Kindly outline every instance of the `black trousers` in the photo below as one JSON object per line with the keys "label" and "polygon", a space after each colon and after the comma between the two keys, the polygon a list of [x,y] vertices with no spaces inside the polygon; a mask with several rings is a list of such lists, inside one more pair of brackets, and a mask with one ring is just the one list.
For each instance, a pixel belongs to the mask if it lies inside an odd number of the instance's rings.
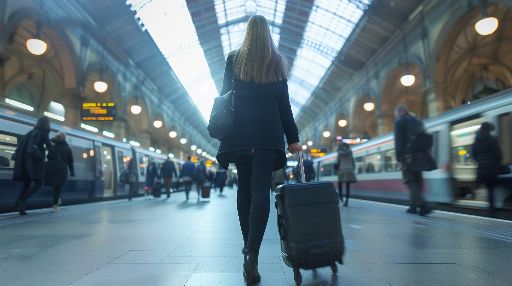
{"label": "black trousers", "polygon": [[417,207],[421,207],[425,204],[425,200],[422,194],[423,185],[423,181],[422,172],[413,170],[411,167],[406,165],[402,171],[404,182],[408,189],[410,194],[410,206]]}
{"label": "black trousers", "polygon": [[22,191],[18,197],[16,204],[17,205],[19,210],[25,210],[25,204],[29,197],[33,195],[36,191],[40,189],[42,185],[42,181],[40,180],[35,180],[33,181],[24,181],[24,183]]}
{"label": "black trousers", "polygon": [[60,194],[62,187],[60,186],[54,186],[53,189],[53,205],[57,205],[58,203],[59,197],[60,199]]}
{"label": "black trousers", "polygon": [[244,241],[250,253],[259,253],[260,248],[268,220],[270,208],[270,192],[273,167],[278,155],[276,151],[270,150],[256,150],[246,154],[242,155],[238,157],[235,163],[238,175],[237,207],[240,225]]}
{"label": "black trousers", "polygon": [[[338,189],[340,201],[343,202],[343,182],[339,181],[338,182]],[[348,202],[350,194],[350,184],[352,183],[346,182],[345,181],[346,189],[346,194],[345,192],[346,199],[345,204],[348,204]]]}

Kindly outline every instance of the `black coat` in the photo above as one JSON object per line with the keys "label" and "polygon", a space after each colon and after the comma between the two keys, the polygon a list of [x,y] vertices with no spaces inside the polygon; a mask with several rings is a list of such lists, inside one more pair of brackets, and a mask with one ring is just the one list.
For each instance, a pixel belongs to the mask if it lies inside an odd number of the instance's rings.
{"label": "black coat", "polygon": [[71,150],[66,141],[57,141],[54,139],[51,140],[56,144],[51,147],[47,157],[48,159],[45,169],[45,185],[58,187],[65,186],[67,183],[69,173],[74,176],[73,156]]}
{"label": "black coat", "polygon": [[168,160],[167,160],[162,164],[161,169],[161,177],[164,178],[172,178],[173,176],[177,177],[177,173],[175,165],[172,161]]}
{"label": "black coat", "polygon": [[496,138],[490,135],[486,134],[477,134],[475,141],[472,148],[473,150],[473,157],[477,163],[477,181],[484,182],[490,180],[496,180],[498,167],[500,166],[502,157],[500,147],[498,142]]}
{"label": "black coat", "polygon": [[415,135],[423,129],[423,125],[421,121],[416,117],[412,115],[407,113],[396,120],[394,124],[394,138],[395,144],[396,158],[398,162],[404,162],[404,155],[411,152],[410,147],[411,142]]}
{"label": "black coat", "polygon": [[15,161],[13,176],[13,180],[20,181],[26,181],[37,180],[42,181],[44,177],[44,163],[46,150],[51,145],[49,139],[49,130],[46,130],[38,128],[34,128],[23,137],[18,146],[13,157]]}
{"label": "black coat", "polygon": [[261,84],[243,81],[233,76],[233,62],[234,54],[233,52],[228,55],[225,71],[221,96],[233,88],[232,77],[234,82],[235,129],[233,133],[222,141],[218,150],[217,159],[221,167],[227,168],[229,163],[234,163],[237,157],[240,153],[254,149],[274,149],[280,153],[273,170],[281,169],[286,164],[286,158],[284,136],[286,135],[287,142],[290,144],[299,142],[298,130],[294,121],[289,98],[287,82],[283,81]]}

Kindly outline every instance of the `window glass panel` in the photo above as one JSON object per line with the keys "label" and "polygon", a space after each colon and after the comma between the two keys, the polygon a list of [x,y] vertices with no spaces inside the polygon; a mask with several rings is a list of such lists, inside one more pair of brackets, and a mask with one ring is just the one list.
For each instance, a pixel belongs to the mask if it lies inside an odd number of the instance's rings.
{"label": "window glass panel", "polygon": [[384,153],[384,167],[386,172],[393,172],[400,171],[400,167],[397,161],[396,160],[395,150],[389,150]]}
{"label": "window glass panel", "polygon": [[381,159],[381,155],[382,154],[378,153],[377,154],[373,154],[369,155],[364,158],[364,163],[365,173],[377,173],[381,172],[382,168]]}
{"label": "window glass panel", "polygon": [[363,157],[357,157],[353,160],[355,160],[355,162],[357,174],[363,174],[364,172],[364,166]]}
{"label": "window glass panel", "polygon": [[502,153],[502,163],[508,165],[512,164],[512,114],[508,113],[509,114],[504,114],[500,115],[498,121],[498,136],[501,149]]}

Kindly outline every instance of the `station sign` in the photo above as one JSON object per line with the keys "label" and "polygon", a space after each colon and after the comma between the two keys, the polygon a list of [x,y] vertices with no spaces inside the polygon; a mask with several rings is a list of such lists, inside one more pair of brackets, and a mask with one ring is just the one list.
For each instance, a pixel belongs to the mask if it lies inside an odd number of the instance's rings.
{"label": "station sign", "polygon": [[309,150],[311,158],[319,158],[324,157],[327,153],[327,148],[325,147],[321,147],[319,148],[312,148]]}
{"label": "station sign", "polygon": [[198,156],[193,155],[192,157],[191,155],[191,162],[196,163],[200,162],[199,161],[199,160]]}
{"label": "station sign", "polygon": [[206,164],[206,167],[213,167],[214,165],[214,161],[210,160],[207,160],[205,164]]}
{"label": "station sign", "polygon": [[83,102],[81,110],[81,121],[113,121],[115,117],[115,110],[116,106],[114,102]]}

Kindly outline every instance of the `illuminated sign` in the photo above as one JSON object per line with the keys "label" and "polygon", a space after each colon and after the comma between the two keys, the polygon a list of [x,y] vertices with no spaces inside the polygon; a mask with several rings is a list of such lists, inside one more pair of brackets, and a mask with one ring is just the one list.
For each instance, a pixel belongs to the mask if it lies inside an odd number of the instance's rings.
{"label": "illuminated sign", "polygon": [[325,156],[327,152],[327,148],[323,147],[321,148],[311,148],[310,151],[309,149],[311,158],[320,158]]}
{"label": "illuminated sign", "polygon": [[115,107],[116,107],[114,102],[85,102],[82,104],[81,115],[81,121],[113,121],[115,116]]}
{"label": "illuminated sign", "polygon": [[192,156],[191,157],[191,162],[195,163],[199,162],[198,156],[194,156],[196,155]]}
{"label": "illuminated sign", "polygon": [[214,166],[214,162],[211,160],[207,160],[205,164],[206,164],[207,167],[213,167]]}

